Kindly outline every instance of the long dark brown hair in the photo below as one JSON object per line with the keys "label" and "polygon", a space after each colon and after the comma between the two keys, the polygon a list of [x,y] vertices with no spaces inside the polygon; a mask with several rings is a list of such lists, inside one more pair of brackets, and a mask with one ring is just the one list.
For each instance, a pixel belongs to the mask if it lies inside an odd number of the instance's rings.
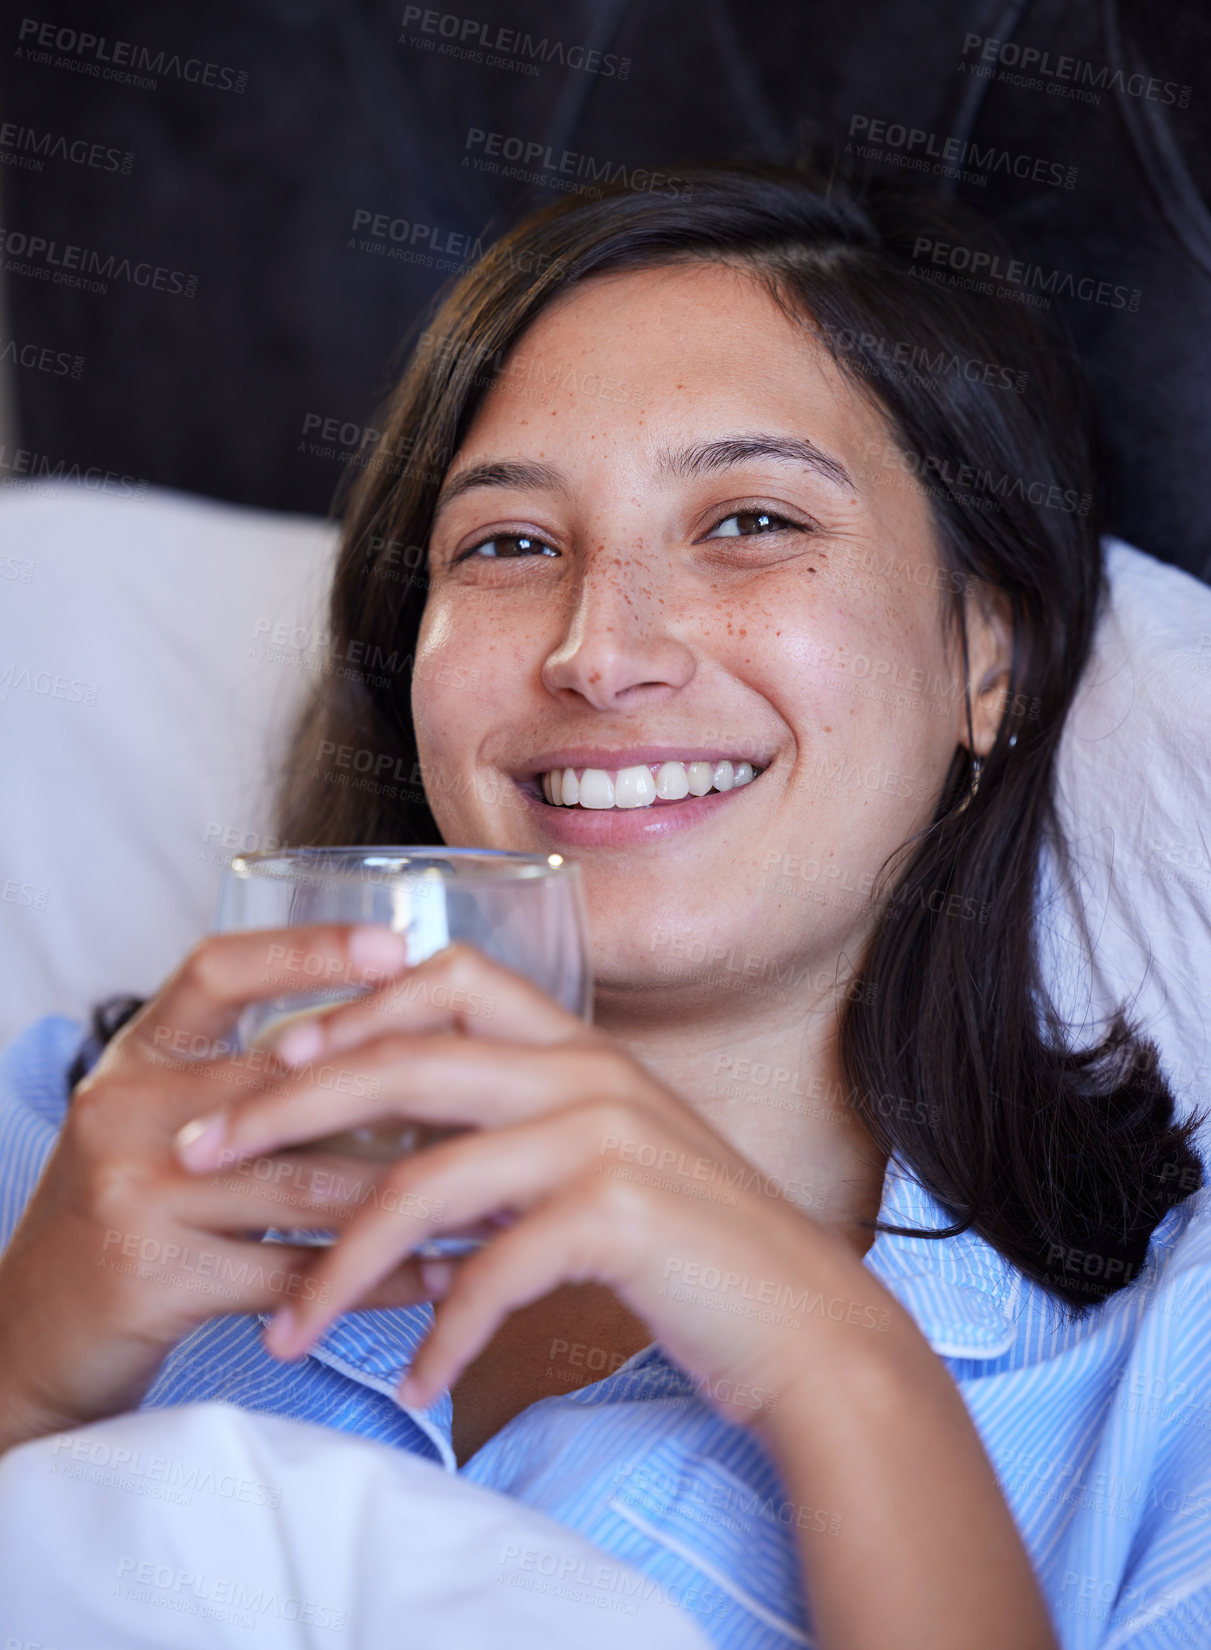
{"label": "long dark brown hair", "polygon": [[332,655],[283,765],[277,835],[291,843],[440,843],[429,801],[443,776],[421,773],[410,709],[412,664],[427,587],[426,552],[438,490],[473,416],[528,324],[574,283],[593,274],[712,259],[751,271],[881,411],[894,458],[926,490],[951,595],[951,619],[967,663],[962,591],[990,587],[1007,597],[1013,624],[1011,676],[1003,721],[972,799],[970,752],[958,745],[931,823],[886,862],[875,890],[888,898],[856,988],[838,995],[840,1060],[851,1103],[880,1148],[904,1162],[954,1218],[941,1237],[971,1229],[1077,1311],[1131,1281],[1164,1212],[1203,1183],[1203,1166],[1190,1145],[1197,1118],[1180,1125],[1154,1049],[1116,1011],[1102,1043],[1075,1049],[1042,984],[1034,931],[1041,853],[1048,840],[1064,874],[1070,867],[1052,796],[1056,749],[1106,595],[1094,470],[1093,408],[1065,338],[1004,278],[980,280],[979,270],[1011,270],[1011,251],[965,208],[878,185],[861,194],[814,168],[746,163],[682,167],[669,195],[610,189],[597,199],[567,198],[528,217],[455,283],[425,327],[378,425],[383,435],[349,491],[331,604]]}

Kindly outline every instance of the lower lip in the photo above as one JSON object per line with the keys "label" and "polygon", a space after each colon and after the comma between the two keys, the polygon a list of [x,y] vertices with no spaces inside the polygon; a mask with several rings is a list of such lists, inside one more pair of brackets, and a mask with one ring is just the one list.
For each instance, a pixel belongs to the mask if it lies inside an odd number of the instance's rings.
{"label": "lower lip", "polygon": [[759,776],[728,792],[712,791],[701,797],[688,797],[676,802],[656,801],[650,805],[632,809],[590,809],[550,804],[523,788],[522,795],[546,834],[559,842],[575,847],[613,846],[661,840],[705,821],[758,784]]}

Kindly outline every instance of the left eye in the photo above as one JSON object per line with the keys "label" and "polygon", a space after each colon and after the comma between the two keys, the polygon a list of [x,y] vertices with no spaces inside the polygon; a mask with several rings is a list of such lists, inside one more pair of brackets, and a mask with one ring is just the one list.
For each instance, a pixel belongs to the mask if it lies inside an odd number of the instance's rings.
{"label": "left eye", "polygon": [[[532,535],[521,533],[500,533],[471,547],[454,559],[461,561],[485,552],[485,559],[517,559],[527,557],[535,553],[553,557],[557,552],[542,540]],[[502,551],[502,546],[511,547]]]}
{"label": "left eye", "polygon": [[766,510],[749,510],[735,513],[722,520],[706,537],[715,538],[734,536],[751,536],[758,534],[779,531],[786,528],[795,529],[798,524]]}

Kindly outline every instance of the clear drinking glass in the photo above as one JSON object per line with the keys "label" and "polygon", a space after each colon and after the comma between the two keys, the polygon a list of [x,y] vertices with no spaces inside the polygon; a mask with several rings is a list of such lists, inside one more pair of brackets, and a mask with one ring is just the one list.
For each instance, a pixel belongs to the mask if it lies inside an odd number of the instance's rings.
{"label": "clear drinking glass", "polygon": [[[565,1009],[591,1023],[592,979],[587,923],[578,864],[563,857],[469,848],[363,847],[307,847],[237,856],[223,874],[213,926],[216,931],[273,929],[325,923],[383,923],[407,937],[409,964],[419,963],[454,941],[463,941],[535,983]],[[367,993],[373,986],[317,977],[316,990],[251,1003],[237,1022],[238,1046],[244,1053],[266,1045],[285,1022]],[[396,1159],[457,1131],[398,1120],[388,1123],[356,1125],[307,1144],[312,1149],[378,1159]],[[436,1236],[416,1252],[423,1255],[460,1254],[479,1246],[480,1239]]]}

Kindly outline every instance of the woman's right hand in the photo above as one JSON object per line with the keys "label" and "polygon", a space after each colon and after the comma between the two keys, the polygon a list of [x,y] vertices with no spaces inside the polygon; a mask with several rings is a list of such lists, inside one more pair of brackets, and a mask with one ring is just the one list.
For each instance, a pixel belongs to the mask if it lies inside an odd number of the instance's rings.
{"label": "woman's right hand", "polygon": [[[254,1235],[271,1227],[343,1230],[391,1165],[297,1151],[231,1165],[203,1178],[182,1169],[172,1146],[184,1122],[271,1090],[287,1073],[270,1054],[232,1055],[235,1025],[247,1003],[334,985],[375,984],[403,969],[403,940],[385,929],[343,924],[210,935],[195,946],[162,988],[110,1042],[98,1063],[73,1093],[60,1137],[0,1264],[0,1449],[138,1406],[171,1346],[196,1326],[216,1315],[271,1312],[314,1285],[305,1275],[309,1246],[260,1242]],[[407,1305],[427,1298],[419,1262],[409,1260],[360,1305]],[[341,1086],[339,1062],[314,1074],[323,1086]]]}

